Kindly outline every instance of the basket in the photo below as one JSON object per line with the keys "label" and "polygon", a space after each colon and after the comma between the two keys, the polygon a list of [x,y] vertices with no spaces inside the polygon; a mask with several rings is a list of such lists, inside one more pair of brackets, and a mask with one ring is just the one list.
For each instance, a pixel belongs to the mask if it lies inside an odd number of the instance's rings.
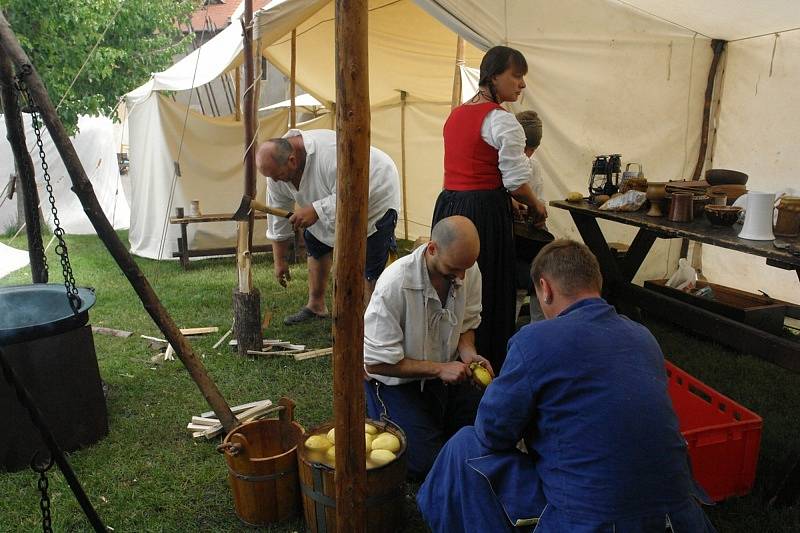
{"label": "basket", "polygon": [[733,496],[740,496],[749,493],[753,487],[760,444],[763,421],[761,417],[711,388],[667,361],[668,390],[680,425],[680,430],[687,442],[694,478],[713,500],[720,501]]}

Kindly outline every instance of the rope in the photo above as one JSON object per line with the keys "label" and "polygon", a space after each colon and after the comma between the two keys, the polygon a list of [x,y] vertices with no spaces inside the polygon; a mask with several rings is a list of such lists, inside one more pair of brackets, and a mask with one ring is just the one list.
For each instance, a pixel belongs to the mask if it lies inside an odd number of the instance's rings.
{"label": "rope", "polygon": [[[169,222],[169,215],[172,209],[174,198],[174,193],[176,186],[182,150],[189,113],[193,97],[193,91],[189,88],[189,99],[184,116],[184,120],[183,124],[170,188],[169,199],[163,220],[161,238],[157,256],[158,260],[162,259],[162,255],[165,244],[167,231]],[[191,86],[194,88],[201,50],[206,38],[206,32],[203,30],[200,45],[196,49],[197,55],[192,78]],[[206,18],[208,16],[208,3],[206,3],[204,9]],[[189,30],[193,32],[193,29],[189,23]],[[184,243],[187,247],[189,243]],[[156,279],[159,277],[157,272]]]}
{"label": "rope", "polygon": [[121,0],[116,11],[104,29],[101,35],[100,35],[73,79],[71,83],[61,98],[61,99],[56,107],[57,110],[71,90],[78,78],[98,47],[100,43],[104,38],[108,30],[114,22],[126,0]]}

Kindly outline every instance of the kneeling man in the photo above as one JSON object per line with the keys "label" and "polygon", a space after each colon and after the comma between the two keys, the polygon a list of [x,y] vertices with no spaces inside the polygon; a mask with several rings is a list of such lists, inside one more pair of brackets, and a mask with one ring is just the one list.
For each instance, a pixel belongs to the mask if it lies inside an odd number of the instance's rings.
{"label": "kneeling man", "polygon": [[410,477],[423,479],[445,441],[461,427],[473,423],[481,394],[471,383],[469,363],[478,362],[492,372],[490,364],[475,351],[474,331],[480,323],[481,301],[481,277],[476,262],[480,247],[478,234],[472,222],[465,217],[453,216],[442,220],[433,227],[430,242],[390,265],[379,278],[365,314],[364,363],[369,380],[365,382],[368,417],[376,419],[386,416],[403,428],[407,438],[407,463]]}
{"label": "kneeling man", "polygon": [[[602,279],[597,261],[585,245],[561,239],[544,247],[533,263],[531,274],[539,303],[547,320],[526,326],[510,340],[508,353],[500,376],[486,389],[473,426],[464,427],[445,445],[417,495],[418,504],[433,532],[523,531],[584,533],[615,532],[619,533],[710,532],[715,531],[696,500],[707,497],[692,479],[684,440],[668,395],[664,359],[657,342],[645,327],[617,314],[600,296]],[[515,446],[524,437],[528,453],[521,453]]]}

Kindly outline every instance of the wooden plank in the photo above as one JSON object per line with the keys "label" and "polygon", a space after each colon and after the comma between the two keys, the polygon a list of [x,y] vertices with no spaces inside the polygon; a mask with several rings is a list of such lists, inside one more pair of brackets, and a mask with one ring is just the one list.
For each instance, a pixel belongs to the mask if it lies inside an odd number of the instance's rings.
{"label": "wooden plank", "polygon": [[94,333],[112,336],[125,338],[129,337],[134,333],[127,331],[121,330],[99,326],[92,326],[92,332]]}
{"label": "wooden plank", "polygon": [[188,336],[205,334],[210,333],[215,333],[219,331],[219,328],[215,326],[209,327],[184,328],[182,328],[180,330],[182,334]]}
{"label": "wooden plank", "polygon": [[678,325],[686,329],[714,340],[735,350],[753,355],[794,372],[800,372],[800,343],[767,333],[751,326],[735,321],[632,284],[627,284],[623,287],[618,287],[618,293],[626,300],[633,303],[652,315]]}
{"label": "wooden plank", "polygon": [[324,348],[295,354],[293,358],[297,361],[301,361],[314,358],[325,356],[332,354],[334,348]]}
{"label": "wooden plank", "polygon": [[[170,217],[170,224],[190,224],[212,222],[228,222],[233,221],[233,213],[208,213],[210,214],[205,214],[190,216],[176,216]],[[266,219],[268,215],[265,213],[255,212],[253,217],[257,220],[262,220]]]}
{"label": "wooden plank", "polygon": [[623,279],[630,281],[634,278],[644,260],[658,236],[654,232],[644,229],[640,229],[627,251],[620,267]]}
{"label": "wooden plank", "polygon": [[146,340],[166,344],[169,342],[165,339],[163,339],[146,335],[140,335],[140,337]]}
{"label": "wooden plank", "polygon": [[[185,255],[190,258],[193,257],[198,257],[230,255],[236,255],[236,247],[232,247],[199,248],[186,250]],[[271,254],[272,250],[271,245],[267,244],[268,245],[253,245],[251,248],[251,253],[264,253]],[[173,252],[173,257],[181,257],[181,251],[177,252]]]}
{"label": "wooden plank", "polygon": [[[271,400],[260,400],[239,405],[230,408],[234,414],[238,414],[248,410],[254,407],[264,404],[272,405]],[[200,413],[200,417],[208,418],[215,416],[215,412],[211,411]]]}

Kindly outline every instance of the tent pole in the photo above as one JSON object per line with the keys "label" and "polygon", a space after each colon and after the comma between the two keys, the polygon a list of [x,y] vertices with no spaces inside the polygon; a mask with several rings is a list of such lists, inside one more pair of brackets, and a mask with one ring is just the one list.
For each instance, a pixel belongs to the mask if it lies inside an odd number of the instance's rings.
{"label": "tent pole", "polygon": [[406,162],[406,130],[405,125],[407,97],[407,92],[401,89],[400,94],[401,102],[400,106],[401,114],[401,129],[400,133],[401,145],[401,173],[402,195],[404,223],[404,239],[408,240],[409,236],[408,229],[407,187]]}
{"label": "tent pole", "polygon": [[35,169],[26,145],[24,126],[20,108],[13,82],[13,67],[8,56],[4,52],[0,57],[0,83],[2,87],[2,101],[7,131],[7,138],[10,143],[16,165],[18,178],[21,184],[18,193],[22,198],[32,279],[33,283],[48,283],[48,274],[45,264],[45,253],[43,248],[41,232],[41,219],[39,215],[39,199],[35,181]]}
{"label": "tent pole", "polygon": [[463,37],[459,36],[457,37],[457,41],[453,87],[451,102],[451,110],[461,104],[461,94],[462,90],[461,79],[461,68],[465,63],[465,44]]}
{"label": "tent pole", "polygon": [[[260,350],[262,346],[260,295],[258,290],[253,286],[251,257],[252,239],[252,231],[254,223],[254,214],[251,210],[249,218],[237,224],[237,260],[238,286],[234,289],[233,300],[234,322],[234,332],[237,339],[238,354],[246,357],[249,350]],[[243,41],[245,88],[243,96],[242,109],[244,116],[244,174],[245,178],[244,194],[252,198],[256,196],[256,171],[255,164],[256,134],[255,127],[253,34],[252,24],[253,18],[252,0],[246,0],[242,23],[244,27]]]}
{"label": "tent pole", "polygon": [[19,72],[27,73],[24,79],[64,163],[73,184],[73,189],[97,233],[142,301],[145,309],[173,347],[194,381],[226,430],[230,431],[239,424],[217,387],[165,308],[161,303],[149,282],[117,235],[112,226],[104,214],[84,169],[48,95],[47,90],[13,32],[5,17],[0,12],[0,45],[13,62]]}
{"label": "tent pole", "polygon": [[291,36],[291,55],[290,78],[290,128],[296,128],[296,29],[293,29]]}
{"label": "tent pole", "polygon": [[241,97],[241,76],[240,67],[237,66],[235,70],[234,86],[235,96],[234,100],[235,104],[235,109],[234,111],[235,119],[237,122],[241,120],[241,109],[240,105]]}
{"label": "tent pole", "polygon": [[365,507],[366,479],[364,435],[363,341],[364,329],[363,314],[353,310],[364,310],[364,259],[366,250],[367,207],[368,197],[370,148],[370,114],[368,64],[368,0],[335,0],[337,177],[337,196],[334,256],[335,270],[333,321],[334,420],[336,436],[336,531],[340,533],[363,533],[365,529]]}
{"label": "tent pole", "polygon": [[[725,47],[727,41],[714,39],[711,43],[713,51],[713,58],[709,70],[706,90],[705,93],[703,114],[701,130],[701,140],[699,149],[697,162],[694,170],[692,176],[693,181],[699,180],[704,165],[708,143],[710,116],[713,92],[720,58]],[[684,258],[688,257],[689,240],[684,237],[681,241],[681,245],[679,257]]]}

